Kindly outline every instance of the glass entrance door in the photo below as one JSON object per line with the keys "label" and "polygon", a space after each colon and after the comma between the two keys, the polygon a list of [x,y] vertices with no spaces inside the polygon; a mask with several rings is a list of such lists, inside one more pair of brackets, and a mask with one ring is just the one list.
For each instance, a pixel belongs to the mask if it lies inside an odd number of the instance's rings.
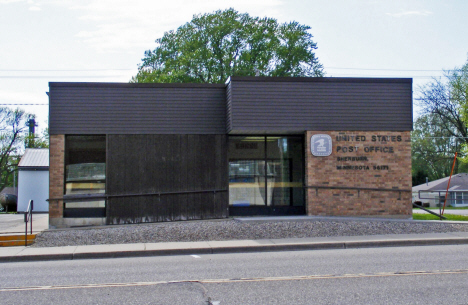
{"label": "glass entrance door", "polygon": [[303,138],[299,136],[234,136],[229,138],[229,195],[230,215],[276,215],[305,214],[303,181],[304,177],[303,154]]}

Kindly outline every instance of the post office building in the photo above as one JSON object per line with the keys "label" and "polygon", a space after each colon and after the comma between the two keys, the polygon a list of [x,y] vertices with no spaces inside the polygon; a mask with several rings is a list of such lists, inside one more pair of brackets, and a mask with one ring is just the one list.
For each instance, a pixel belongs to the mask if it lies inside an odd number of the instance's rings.
{"label": "post office building", "polygon": [[212,219],[243,215],[300,215],[411,218],[411,151],[410,132],[412,128],[412,79],[366,78],[302,78],[232,77],[224,84],[142,84],[120,83],[50,83],[49,100],[50,163],[49,168],[49,208],[50,226],[55,227]]}

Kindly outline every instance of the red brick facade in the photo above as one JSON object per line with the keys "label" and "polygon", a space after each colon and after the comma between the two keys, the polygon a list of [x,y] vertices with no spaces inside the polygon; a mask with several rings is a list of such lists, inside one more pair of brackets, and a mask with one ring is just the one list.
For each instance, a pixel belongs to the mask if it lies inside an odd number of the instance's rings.
{"label": "red brick facade", "polygon": [[[306,199],[306,209],[308,215],[334,216],[363,216],[409,218],[412,212],[411,197],[411,140],[409,131],[401,132],[372,132],[350,131],[343,132],[333,131],[307,131],[306,136],[306,181],[308,188]],[[317,134],[329,135],[332,140],[332,151],[330,156],[313,156],[311,150],[311,137]]]}
{"label": "red brick facade", "polygon": [[[49,198],[53,199],[56,198],[62,198],[64,193],[65,162],[65,135],[50,135],[49,159]],[[55,223],[52,219],[63,218],[63,201],[59,200],[50,200],[49,205],[49,213],[50,223]]]}

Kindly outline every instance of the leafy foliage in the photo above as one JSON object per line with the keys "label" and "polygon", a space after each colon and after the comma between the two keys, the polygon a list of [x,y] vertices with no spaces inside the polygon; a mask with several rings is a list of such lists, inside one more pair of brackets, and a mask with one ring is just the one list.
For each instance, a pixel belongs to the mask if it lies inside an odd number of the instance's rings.
{"label": "leafy foliage", "polygon": [[[451,136],[459,138],[466,143],[468,143],[468,130],[465,123],[466,119],[463,112],[466,107],[468,107],[468,101],[465,94],[464,98],[454,86],[460,86],[460,82],[461,74],[454,69],[453,72],[446,73],[445,80],[435,80],[421,89],[421,96],[418,100],[424,114],[432,114],[438,118],[441,130],[442,129]],[[468,81],[466,84],[468,90]],[[468,78],[468,70],[466,76]]]}
{"label": "leafy foliage", "polygon": [[49,148],[49,137],[48,128],[45,128],[45,129],[42,134],[43,135],[37,136],[36,134],[26,135],[24,138],[25,147],[28,148]]}
{"label": "leafy foliage", "polygon": [[22,148],[24,134],[23,133],[26,129],[25,121],[28,117],[25,112],[19,109],[13,110],[6,108],[0,108],[0,189],[2,189],[6,186],[12,185],[12,175],[16,170],[20,158],[19,154]]}
{"label": "leafy foliage", "polygon": [[315,55],[316,44],[312,40],[312,36],[308,31],[310,27],[294,22],[279,24],[276,19],[253,17],[246,13],[242,14],[232,9],[220,10],[210,14],[195,15],[191,21],[181,26],[175,31],[166,32],[163,37],[156,40],[157,46],[154,50],[146,51],[137,75],[130,82],[152,82],[169,83],[173,82],[188,83],[224,83],[229,76],[323,76],[323,68]]}
{"label": "leafy foliage", "polygon": [[[425,178],[428,177],[430,181],[438,179],[450,175],[452,165],[455,153],[461,151],[461,139],[452,136],[456,131],[446,129],[442,121],[441,117],[434,114],[426,114],[419,117],[414,124],[414,129],[412,133],[412,165],[413,185],[425,183]],[[455,173],[461,172],[467,169],[467,164],[460,162],[456,163]]]}
{"label": "leafy foliage", "polygon": [[413,185],[423,183],[421,177],[429,177],[429,180],[434,180],[448,176],[450,173],[455,152],[459,152],[454,173],[468,171],[467,149],[468,145],[468,76],[468,61],[463,67],[448,71],[443,79],[435,79],[430,83],[420,89],[421,95],[418,102],[422,109],[422,114],[415,122],[412,137],[412,163]]}

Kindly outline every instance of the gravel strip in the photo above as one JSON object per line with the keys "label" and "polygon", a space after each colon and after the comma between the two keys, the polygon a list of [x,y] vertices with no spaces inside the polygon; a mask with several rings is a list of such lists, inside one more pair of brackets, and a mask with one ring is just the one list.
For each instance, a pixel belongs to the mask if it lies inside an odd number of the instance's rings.
{"label": "gravel strip", "polygon": [[235,240],[294,238],[369,235],[392,234],[408,234],[462,232],[468,232],[468,224],[437,223],[374,221],[326,221],[320,220],[279,222],[275,221],[258,223],[251,223],[239,222],[231,219],[223,220],[174,222],[115,226],[93,228],[81,228],[45,231],[38,235],[32,247],[46,247],[86,245],[140,243],[175,242]]}

